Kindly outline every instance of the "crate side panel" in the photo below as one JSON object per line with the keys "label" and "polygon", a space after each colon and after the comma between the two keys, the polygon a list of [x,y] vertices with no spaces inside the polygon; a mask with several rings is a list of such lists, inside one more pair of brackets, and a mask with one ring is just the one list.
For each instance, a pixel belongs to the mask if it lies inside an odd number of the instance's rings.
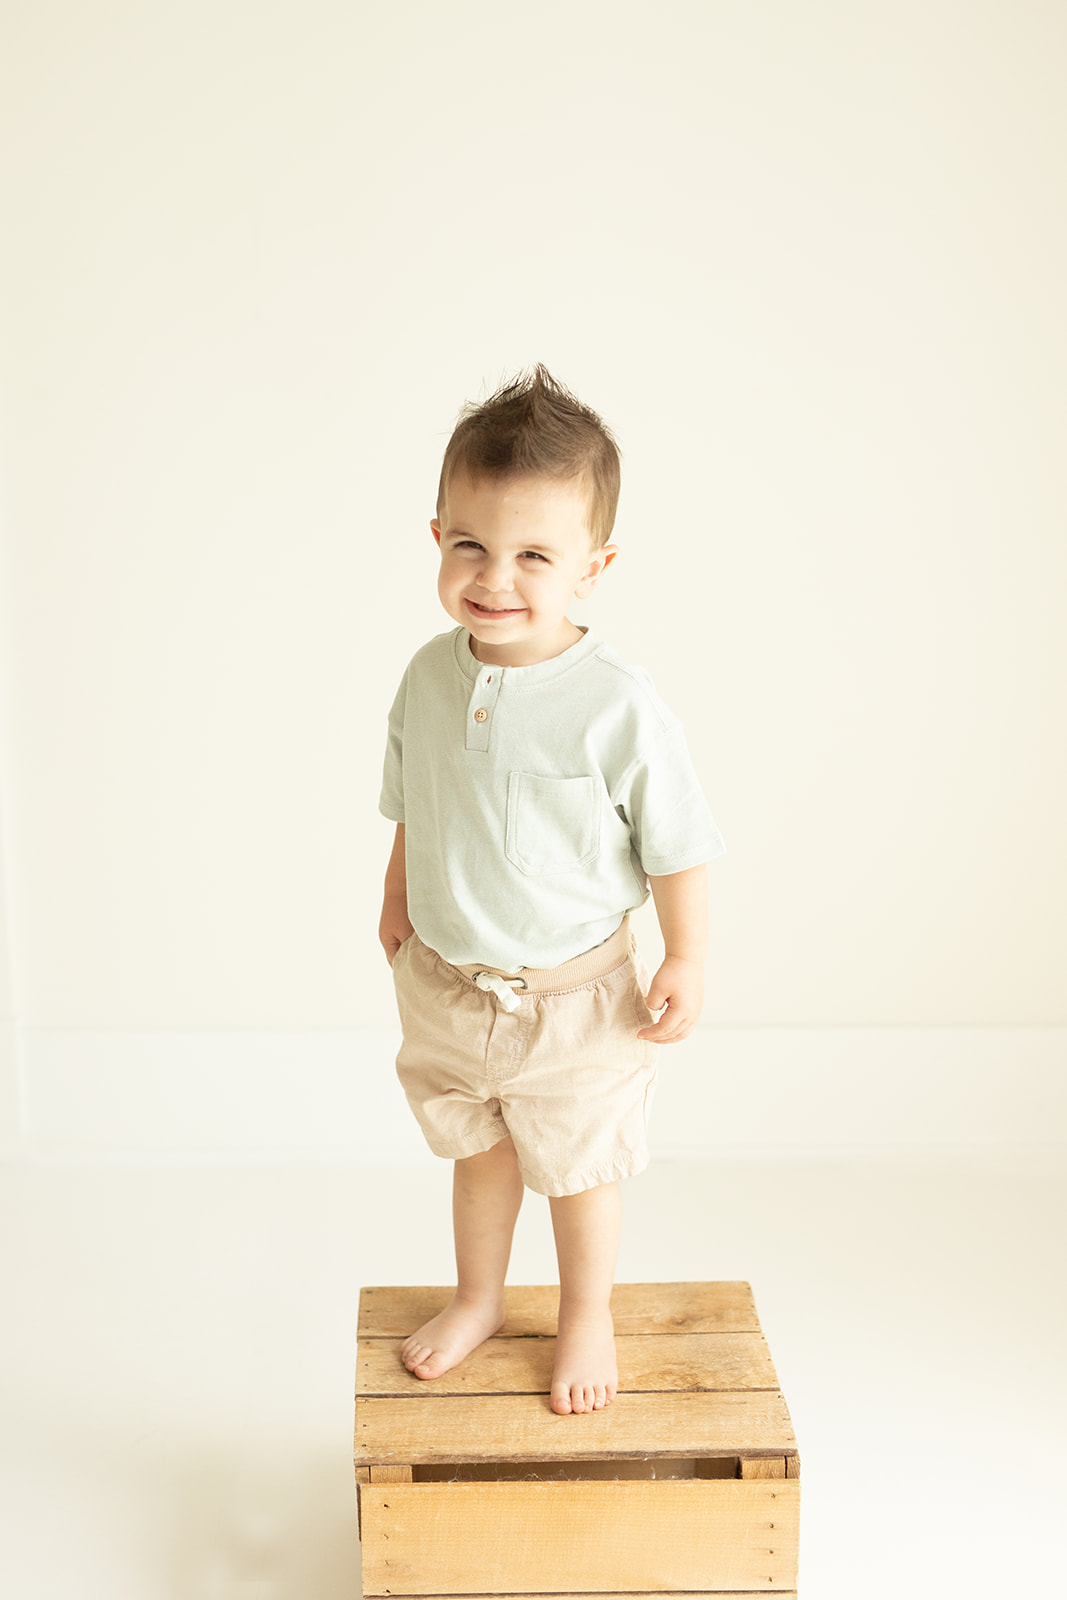
{"label": "crate side panel", "polygon": [[788,1482],[696,1481],[663,1483],[435,1484],[362,1488],[364,1593],[368,1596],[489,1595],[702,1592],[783,1592],[795,1587],[799,1515],[799,1486]]}

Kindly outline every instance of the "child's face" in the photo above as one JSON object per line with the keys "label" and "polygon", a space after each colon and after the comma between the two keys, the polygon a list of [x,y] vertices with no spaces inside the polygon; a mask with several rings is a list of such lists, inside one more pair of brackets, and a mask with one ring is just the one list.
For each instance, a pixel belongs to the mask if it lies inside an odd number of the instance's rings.
{"label": "child's face", "polygon": [[617,551],[613,545],[594,550],[588,524],[588,493],[581,481],[561,482],[533,477],[475,480],[458,472],[449,485],[441,518],[430,523],[441,553],[438,593],[447,614],[470,630],[474,654],[483,662],[507,666],[531,665],[558,655],[581,637],[578,629],[565,615],[573,597],[586,598]]}

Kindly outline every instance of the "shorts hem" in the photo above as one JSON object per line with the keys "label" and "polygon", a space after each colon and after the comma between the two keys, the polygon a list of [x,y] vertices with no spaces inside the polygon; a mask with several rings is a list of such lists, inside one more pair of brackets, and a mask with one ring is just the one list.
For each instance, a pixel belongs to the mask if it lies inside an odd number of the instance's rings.
{"label": "shorts hem", "polygon": [[551,1198],[559,1198],[583,1192],[618,1180],[635,1176],[647,1168],[651,1159],[647,1150],[621,1155],[611,1161],[584,1168],[560,1178],[545,1178],[538,1174],[535,1179],[520,1163],[520,1171],[526,1188]]}
{"label": "shorts hem", "polygon": [[427,1136],[427,1143],[433,1154],[441,1159],[460,1160],[478,1154],[485,1153],[508,1136],[508,1129],[502,1120],[496,1123],[491,1123],[464,1139],[446,1141],[432,1140]]}

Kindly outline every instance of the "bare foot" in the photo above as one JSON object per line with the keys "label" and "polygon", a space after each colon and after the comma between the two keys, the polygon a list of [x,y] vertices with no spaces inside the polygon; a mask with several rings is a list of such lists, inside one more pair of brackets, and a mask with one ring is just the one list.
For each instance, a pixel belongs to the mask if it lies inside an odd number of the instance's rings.
{"label": "bare foot", "polygon": [[445,1309],[417,1330],[402,1343],[400,1351],[402,1362],[417,1378],[429,1380],[438,1377],[455,1366],[502,1326],[505,1316],[503,1297],[490,1303],[461,1301],[457,1292]]}
{"label": "bare foot", "polygon": [[618,1372],[611,1313],[605,1311],[601,1317],[588,1317],[573,1322],[561,1319],[557,1336],[556,1353],[550,1399],[552,1409],[559,1414],[584,1413],[609,1406],[617,1396]]}

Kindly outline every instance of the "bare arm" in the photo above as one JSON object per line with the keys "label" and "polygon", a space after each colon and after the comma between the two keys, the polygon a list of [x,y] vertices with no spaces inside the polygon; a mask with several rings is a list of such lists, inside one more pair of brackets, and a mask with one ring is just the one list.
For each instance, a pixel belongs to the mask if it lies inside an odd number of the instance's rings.
{"label": "bare arm", "polygon": [[396,827],[395,839],[386,872],[382,912],[379,929],[379,937],[391,966],[399,946],[414,931],[408,917],[405,856],[405,825],[399,822]]}
{"label": "bare arm", "polygon": [[665,949],[665,957],[650,986],[646,1001],[652,1011],[667,1008],[654,1025],[639,1032],[639,1037],[659,1043],[677,1042],[688,1036],[699,1017],[703,1002],[704,968],[707,940],[706,866],[701,864],[684,871],[649,879]]}

